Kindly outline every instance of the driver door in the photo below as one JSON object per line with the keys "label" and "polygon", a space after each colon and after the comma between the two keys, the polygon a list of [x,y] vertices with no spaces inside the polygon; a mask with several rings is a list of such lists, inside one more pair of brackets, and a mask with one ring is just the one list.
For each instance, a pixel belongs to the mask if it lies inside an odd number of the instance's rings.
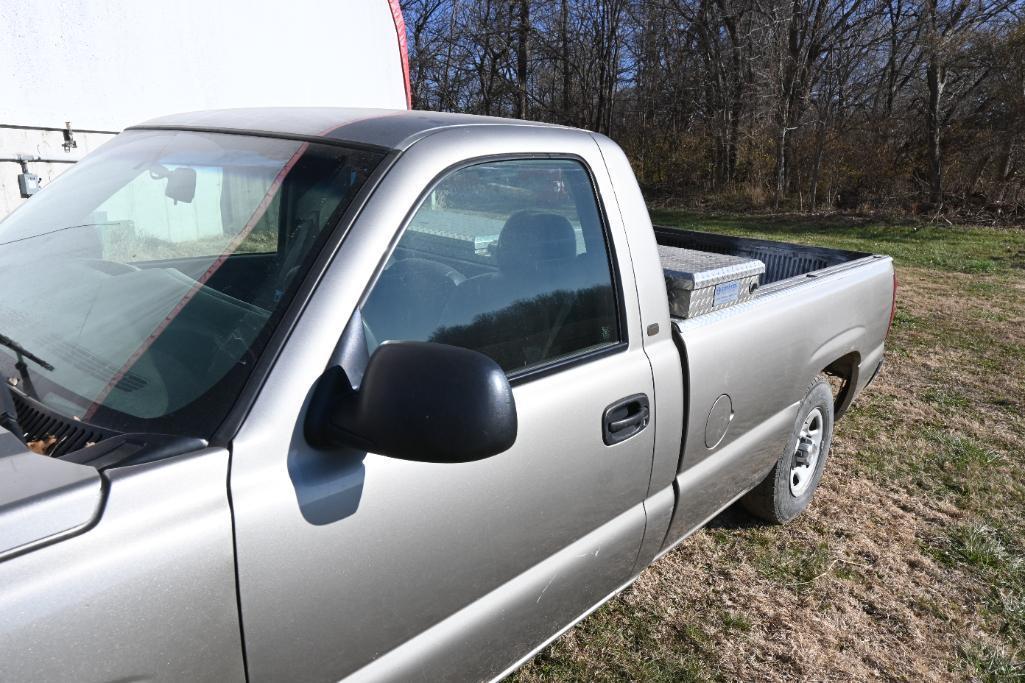
{"label": "driver door", "polygon": [[[591,138],[556,130],[502,131],[439,132],[407,150],[382,181],[343,242],[234,444],[230,485],[235,519],[240,600],[249,675],[256,680],[327,680],[357,673],[366,679],[490,678],[502,672],[629,580],[644,529],[644,499],[651,467],[655,426],[648,420],[616,442],[604,428],[607,408],[627,397],[653,399],[651,368],[641,346],[635,289],[622,226],[598,199],[609,179]],[[337,362],[354,378],[378,345],[392,339],[419,339],[475,348],[493,357],[505,369],[513,386],[519,425],[516,442],[507,452],[473,463],[439,464],[399,460],[368,453],[313,449],[302,436],[305,408],[319,375]]]}

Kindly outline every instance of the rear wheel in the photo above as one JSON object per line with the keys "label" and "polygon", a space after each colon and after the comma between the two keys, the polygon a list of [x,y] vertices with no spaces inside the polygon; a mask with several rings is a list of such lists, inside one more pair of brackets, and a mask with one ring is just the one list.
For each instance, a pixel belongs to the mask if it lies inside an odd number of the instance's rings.
{"label": "rear wheel", "polygon": [[810,385],[800,407],[794,429],[786,449],[766,478],[742,499],[743,506],[754,515],[773,523],[785,523],[796,517],[808,506],[820,481],[829,453],[833,428],[833,396],[827,379],[820,375]]}

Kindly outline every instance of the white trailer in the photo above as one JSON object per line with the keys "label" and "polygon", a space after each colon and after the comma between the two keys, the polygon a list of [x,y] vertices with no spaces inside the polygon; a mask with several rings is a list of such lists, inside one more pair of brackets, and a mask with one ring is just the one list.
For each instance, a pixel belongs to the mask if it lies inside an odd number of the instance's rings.
{"label": "white trailer", "polygon": [[80,158],[127,126],[174,112],[256,106],[352,106],[408,109],[410,95],[404,26],[398,0],[216,0],[177,0],[171,4],[122,0],[55,0],[47,3],[0,2],[0,136],[0,218]]}

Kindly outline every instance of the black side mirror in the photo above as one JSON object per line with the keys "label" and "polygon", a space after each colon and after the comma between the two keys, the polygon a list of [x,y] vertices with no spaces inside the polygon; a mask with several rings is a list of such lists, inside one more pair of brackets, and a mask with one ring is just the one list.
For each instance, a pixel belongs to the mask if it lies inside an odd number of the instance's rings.
{"label": "black side mirror", "polygon": [[379,347],[369,360],[358,391],[352,390],[341,368],[336,368],[322,378],[312,399],[305,427],[307,439],[318,447],[345,446],[402,459],[429,462],[468,462],[496,455],[510,448],[517,438],[517,417],[513,394],[505,374],[494,360],[480,353],[463,348],[427,342],[389,342]]}

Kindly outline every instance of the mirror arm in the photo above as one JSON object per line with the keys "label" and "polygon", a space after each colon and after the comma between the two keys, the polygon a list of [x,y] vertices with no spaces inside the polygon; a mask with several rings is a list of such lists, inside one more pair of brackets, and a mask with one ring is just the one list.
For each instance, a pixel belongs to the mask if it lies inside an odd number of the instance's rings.
{"label": "mirror arm", "polygon": [[304,433],[308,442],[315,447],[320,448],[335,447],[342,440],[351,442],[357,437],[338,426],[338,414],[347,413],[355,409],[358,392],[353,389],[344,369],[339,366],[331,366],[318,381],[309,402],[304,427]]}

